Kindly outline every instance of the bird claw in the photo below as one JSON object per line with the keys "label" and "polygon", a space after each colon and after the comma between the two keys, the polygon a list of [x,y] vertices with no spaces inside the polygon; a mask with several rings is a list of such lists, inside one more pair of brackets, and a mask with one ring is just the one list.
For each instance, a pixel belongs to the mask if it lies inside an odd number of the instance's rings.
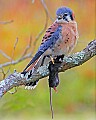
{"label": "bird claw", "polygon": [[50,56],[50,58],[53,64],[54,64],[54,60],[52,56]]}

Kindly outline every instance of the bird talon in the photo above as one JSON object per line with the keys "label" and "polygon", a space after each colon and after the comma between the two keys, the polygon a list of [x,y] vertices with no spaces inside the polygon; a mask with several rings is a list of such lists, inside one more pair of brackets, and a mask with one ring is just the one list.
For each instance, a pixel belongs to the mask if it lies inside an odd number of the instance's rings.
{"label": "bird talon", "polygon": [[54,60],[52,56],[50,56],[50,58],[53,64],[54,64]]}

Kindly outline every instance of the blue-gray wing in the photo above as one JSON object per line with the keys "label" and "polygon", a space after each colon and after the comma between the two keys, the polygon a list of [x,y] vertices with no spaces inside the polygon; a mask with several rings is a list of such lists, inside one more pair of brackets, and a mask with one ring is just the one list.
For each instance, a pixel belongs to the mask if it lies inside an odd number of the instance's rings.
{"label": "blue-gray wing", "polygon": [[26,67],[23,72],[27,70],[27,67],[29,71],[29,67],[35,63],[40,57],[48,48],[52,48],[52,47],[56,42],[59,38],[61,30],[62,27],[57,25],[56,26],[54,24],[56,23],[53,23],[54,27],[55,26],[53,30],[52,28],[52,24],[51,26],[51,27],[49,27],[45,34],[45,36],[44,36],[41,44],[36,54],[35,55]]}

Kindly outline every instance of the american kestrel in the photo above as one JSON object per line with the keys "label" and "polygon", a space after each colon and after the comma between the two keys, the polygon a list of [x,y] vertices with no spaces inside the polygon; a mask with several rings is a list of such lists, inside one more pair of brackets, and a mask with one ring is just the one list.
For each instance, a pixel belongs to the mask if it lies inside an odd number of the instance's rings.
{"label": "american kestrel", "polygon": [[[62,55],[66,56],[67,55],[72,51],[75,46],[77,42],[78,36],[77,24],[75,20],[75,17],[73,12],[70,8],[66,7],[60,7],[56,12],[56,19],[54,23],[48,28],[43,38],[40,46],[36,54],[35,55],[26,67],[23,72],[23,73],[33,69],[34,68],[38,66],[41,66],[42,65],[40,61],[41,61],[45,58],[46,60],[44,61],[48,62],[50,61],[50,57],[53,62],[54,65],[54,63],[53,59],[57,57],[56,56]],[[27,85],[26,83],[26,86],[30,86],[34,88],[35,85],[37,84],[38,80],[37,81],[28,83]],[[47,56],[50,56],[46,58],[45,57]]]}

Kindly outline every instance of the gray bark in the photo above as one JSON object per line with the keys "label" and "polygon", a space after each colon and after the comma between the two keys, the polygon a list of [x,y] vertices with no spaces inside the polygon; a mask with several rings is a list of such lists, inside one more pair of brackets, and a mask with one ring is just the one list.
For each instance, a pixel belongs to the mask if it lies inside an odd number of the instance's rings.
{"label": "gray bark", "polygon": [[[49,71],[48,66],[50,65],[44,65],[40,67],[34,71],[32,75],[28,78],[28,74],[30,74],[30,70],[25,76],[22,76],[22,74],[15,71],[6,78],[0,82],[0,97],[1,97],[7,92],[14,87],[22,85],[24,85],[29,82],[34,81],[38,79],[41,79],[48,76],[49,75]],[[86,47],[86,48],[81,51],[76,53],[69,56],[65,56],[63,59],[62,63],[59,65],[58,65],[59,63],[56,64],[59,66],[59,72],[63,72],[74,67],[81,65],[90,59],[94,56],[96,55],[96,40],[94,40],[90,42]]]}

